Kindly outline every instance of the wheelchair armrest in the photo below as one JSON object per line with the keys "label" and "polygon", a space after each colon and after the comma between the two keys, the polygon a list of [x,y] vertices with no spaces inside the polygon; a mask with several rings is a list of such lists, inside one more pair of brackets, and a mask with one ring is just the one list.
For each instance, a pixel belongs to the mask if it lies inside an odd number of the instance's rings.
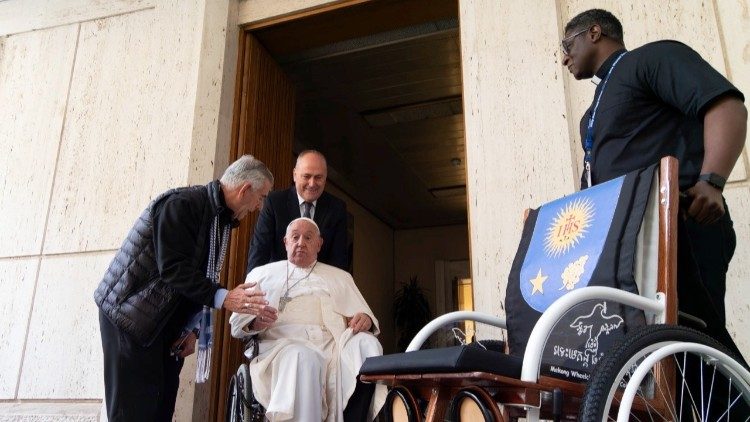
{"label": "wheelchair armrest", "polygon": [[249,361],[256,357],[259,353],[259,337],[257,333],[253,335],[242,339],[245,351],[252,350],[251,355],[247,357]]}
{"label": "wheelchair armrest", "polygon": [[503,329],[507,328],[505,319],[484,313],[473,311],[455,311],[443,315],[432,320],[419,331],[412,340],[406,350],[408,352],[419,350],[427,339],[431,335],[440,328],[451,323],[460,321],[469,320],[475,321],[495,326]]}

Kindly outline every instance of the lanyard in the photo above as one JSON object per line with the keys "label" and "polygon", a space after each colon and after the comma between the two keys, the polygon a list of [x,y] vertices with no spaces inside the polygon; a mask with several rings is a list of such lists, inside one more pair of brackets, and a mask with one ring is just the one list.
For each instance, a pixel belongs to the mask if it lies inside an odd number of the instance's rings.
{"label": "lanyard", "polygon": [[585,187],[592,187],[591,166],[592,150],[593,146],[594,132],[593,128],[597,110],[603,93],[606,87],[608,81],[614,69],[620,60],[627,52],[627,51],[620,54],[615,60],[609,70],[603,82],[595,103],[590,117],[588,123],[586,135],[584,142],[584,163],[587,186]]}

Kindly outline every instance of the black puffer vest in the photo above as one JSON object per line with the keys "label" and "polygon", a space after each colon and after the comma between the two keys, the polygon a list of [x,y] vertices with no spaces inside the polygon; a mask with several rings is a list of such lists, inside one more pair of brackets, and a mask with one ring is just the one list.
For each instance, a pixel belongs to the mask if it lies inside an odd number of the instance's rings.
{"label": "black puffer vest", "polygon": [[223,209],[215,203],[220,186],[217,180],[208,185],[173,189],[164,193],[151,202],[134,224],[114,258],[94,294],[94,298],[97,305],[113,324],[134,338],[141,346],[150,346],[158,336],[184,298],[166,283],[161,281],[156,260],[153,227],[153,211],[160,201],[176,193],[186,196],[190,201],[204,206],[204,219],[199,230],[196,247],[196,259],[203,259],[208,253],[208,237],[213,218]]}

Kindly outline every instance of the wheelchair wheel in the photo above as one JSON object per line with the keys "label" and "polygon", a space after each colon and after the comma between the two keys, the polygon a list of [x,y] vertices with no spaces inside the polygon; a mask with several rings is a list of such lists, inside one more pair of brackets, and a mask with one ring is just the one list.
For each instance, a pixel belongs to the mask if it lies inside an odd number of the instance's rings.
{"label": "wheelchair wheel", "polygon": [[408,389],[399,386],[390,390],[386,398],[383,410],[383,415],[386,422],[421,422],[419,409],[413,396]]}
{"label": "wheelchair wheel", "polygon": [[242,413],[240,396],[242,393],[238,385],[237,375],[235,374],[230,379],[227,395],[227,399],[225,415],[225,422],[242,422]]}
{"label": "wheelchair wheel", "polygon": [[[750,416],[750,373],[722,344],[699,332],[685,327],[665,325],[650,325],[634,330],[598,363],[587,385],[578,419],[585,422],[620,420],[680,421],[685,420],[709,421],[747,420]],[[634,376],[635,397],[630,398],[624,395],[622,390],[630,380]],[[621,406],[626,414],[618,419]]]}
{"label": "wheelchair wheel", "polygon": [[259,422],[264,420],[265,411],[261,405],[254,399],[248,364],[241,364],[236,374],[231,377],[229,387],[227,398],[226,422]]}
{"label": "wheelchair wheel", "polygon": [[494,400],[486,393],[480,389],[468,388],[458,392],[451,401],[448,407],[445,420],[458,422],[463,421],[472,421],[499,422],[500,420],[497,416],[496,406]]}

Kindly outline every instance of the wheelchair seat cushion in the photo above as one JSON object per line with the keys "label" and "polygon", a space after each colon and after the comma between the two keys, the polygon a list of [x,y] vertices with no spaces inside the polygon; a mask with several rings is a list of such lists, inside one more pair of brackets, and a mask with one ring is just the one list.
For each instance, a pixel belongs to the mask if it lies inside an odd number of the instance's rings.
{"label": "wheelchair seat cushion", "polygon": [[403,374],[443,373],[464,372],[486,372],[509,377],[520,378],[522,358],[472,345],[466,345],[435,349],[428,349],[367,358],[360,369],[360,375]]}

